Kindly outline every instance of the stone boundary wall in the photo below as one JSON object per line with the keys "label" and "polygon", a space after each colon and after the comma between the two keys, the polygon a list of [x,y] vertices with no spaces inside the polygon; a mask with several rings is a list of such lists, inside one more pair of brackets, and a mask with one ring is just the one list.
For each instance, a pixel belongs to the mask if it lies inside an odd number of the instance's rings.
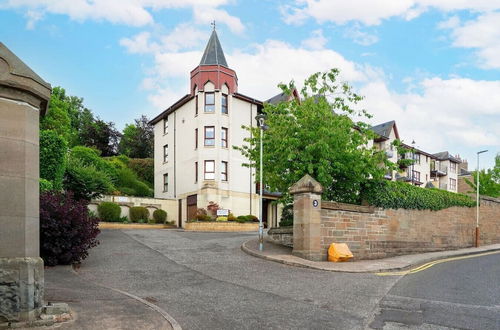
{"label": "stone boundary wall", "polygon": [[[322,253],[326,258],[328,246],[332,243],[347,243],[356,259],[374,259],[406,254],[472,247],[474,243],[476,219],[476,208],[454,207],[437,211],[426,210],[390,209],[372,208],[372,212],[367,212],[369,207],[337,203],[335,208],[328,207],[328,202],[322,202],[321,219],[321,245]],[[500,243],[500,200],[482,198],[480,210],[480,245]]]}
{"label": "stone boundary wall", "polygon": [[[357,259],[375,259],[407,254],[472,247],[475,243],[476,207],[453,207],[437,211],[406,209],[385,209],[368,206],[346,204],[321,200],[322,187],[312,176],[306,175],[289,189],[294,199],[293,210],[294,214],[293,233],[293,254],[305,259],[318,261],[327,259],[327,250],[331,243],[346,243]],[[479,245],[485,245],[500,243],[500,199],[482,197],[480,203],[479,236]]]}
{"label": "stone boundary wall", "polygon": [[291,226],[289,227],[284,227],[270,228],[267,233],[269,240],[273,242],[274,243],[290,247],[293,247],[293,227]]}
{"label": "stone boundary wall", "polygon": [[258,231],[259,223],[249,223],[227,222],[216,222],[216,221],[205,222],[186,222],[183,228],[187,231],[196,231],[219,232],[239,232]]}
{"label": "stone boundary wall", "polygon": [[151,219],[153,212],[157,209],[161,209],[167,212],[167,221],[175,221],[174,225],[178,226],[178,204],[176,200],[172,199],[163,199],[142,197],[124,196],[120,196],[104,195],[103,198],[92,200],[89,205],[89,209],[97,214],[97,206],[102,202],[113,202],[120,205],[121,211],[120,216],[125,216],[129,219],[129,208],[135,206],[141,206],[146,207],[149,211]]}

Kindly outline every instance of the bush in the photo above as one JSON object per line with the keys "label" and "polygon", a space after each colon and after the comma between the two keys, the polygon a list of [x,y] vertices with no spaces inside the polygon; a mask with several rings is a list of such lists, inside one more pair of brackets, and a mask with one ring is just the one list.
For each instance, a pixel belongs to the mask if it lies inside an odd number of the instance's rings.
{"label": "bush", "polygon": [[425,189],[402,182],[384,181],[372,184],[364,190],[362,196],[364,201],[371,205],[379,207],[397,209],[419,209],[440,210],[454,206],[471,207],[475,206],[475,201],[466,195],[440,190],[435,188]]}
{"label": "bush", "polygon": [[122,168],[117,171],[117,186],[120,191],[126,191],[128,195],[138,196],[143,197],[153,197],[153,190],[147,186],[144,182],[139,181],[135,173],[131,169],[127,168]]}
{"label": "bush", "polygon": [[253,215],[248,215],[247,216],[246,215],[247,221],[252,222],[259,222],[259,221],[258,217],[257,217]]}
{"label": "bush", "polygon": [[65,189],[73,192],[76,199],[83,199],[88,200],[99,197],[106,193],[111,192],[114,190],[113,184],[109,176],[92,165],[85,166],[80,159],[70,158],[66,171],[64,179],[64,187]]}
{"label": "bush", "polygon": [[248,220],[247,216],[238,216],[236,219],[237,222],[242,223],[247,222]]}
{"label": "bush", "polygon": [[280,220],[279,226],[282,227],[289,226],[293,226],[293,204],[288,204],[283,208],[282,213]]}
{"label": "bush", "polygon": [[229,213],[228,217],[228,221],[235,221],[236,219],[236,218],[233,213]]}
{"label": "bush", "polygon": [[39,137],[40,145],[40,178],[52,182],[52,189],[61,190],[63,178],[66,166],[67,143],[65,139],[57,134],[55,131],[49,130],[42,130]]}
{"label": "bush", "polygon": [[144,207],[136,206],[130,208],[129,213],[130,220],[133,222],[137,222],[142,223],[147,222],[149,218],[149,210]]}
{"label": "bush", "polygon": [[40,178],[39,183],[40,192],[50,191],[53,190],[53,186],[52,182],[42,178]]}
{"label": "bush", "polygon": [[121,222],[120,216],[121,214],[121,209],[119,205],[115,203],[111,202],[103,202],[99,204],[97,208],[99,217],[101,221],[114,222]]}
{"label": "bush", "polygon": [[163,224],[166,223],[167,216],[167,212],[161,209],[158,209],[153,212],[153,218],[155,223]]}
{"label": "bush", "polygon": [[113,163],[106,159],[100,157],[100,151],[96,149],[83,146],[76,146],[71,149],[70,154],[70,158],[79,160],[83,166],[94,166],[97,170],[106,174],[113,183],[117,180],[117,168]]}
{"label": "bush", "polygon": [[100,232],[98,228],[98,219],[89,215],[87,202],[83,200],[74,200],[72,193],[49,192],[45,192],[40,195],[40,254],[44,261],[45,265],[52,266],[59,264],[71,264],[78,263],[87,257],[89,249],[96,246],[99,242],[96,238]]}
{"label": "bush", "polygon": [[216,221],[228,221],[228,217],[222,216],[220,216],[216,218]]}
{"label": "bush", "polygon": [[[195,216],[196,220],[201,221],[210,221],[211,219],[211,217],[207,214],[207,210],[206,210],[202,208],[198,208]],[[191,218],[190,220],[192,220]]]}
{"label": "bush", "polygon": [[142,159],[138,158],[136,159],[129,159],[128,163],[128,167],[133,171],[134,171],[138,178],[147,183],[151,188],[154,183],[154,160],[151,158],[144,158]]}

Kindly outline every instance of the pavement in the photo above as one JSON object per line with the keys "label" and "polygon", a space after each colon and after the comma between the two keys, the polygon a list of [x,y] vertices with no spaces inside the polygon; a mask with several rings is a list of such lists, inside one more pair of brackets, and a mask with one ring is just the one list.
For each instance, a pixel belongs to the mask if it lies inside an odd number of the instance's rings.
{"label": "pavement", "polygon": [[253,256],[272,261],[289,265],[327,271],[357,273],[389,272],[406,270],[419,265],[429,262],[442,259],[483,253],[495,251],[500,251],[500,244],[489,245],[476,248],[466,248],[454,250],[405,255],[381,259],[369,260],[355,260],[354,257],[351,261],[345,262],[311,261],[292,255],[292,248],[276,244],[269,241],[264,241],[263,251],[259,251],[259,246],[258,239],[251,239],[242,244],[241,248],[245,252]]}
{"label": "pavement", "polygon": [[[440,264],[415,274],[388,276],[378,276],[372,273],[329,272],[273,262],[251,256],[242,251],[241,244],[254,238],[256,233],[203,233],[174,230],[115,230],[102,230],[99,236],[101,244],[92,250],[75,274],[71,269],[56,267],[46,271],[46,297],[56,302],[67,302],[76,313],[75,321],[62,325],[64,329],[167,329],[169,325],[163,313],[167,313],[183,329],[421,329],[493,329],[500,318],[499,305],[500,254]],[[476,283],[464,289],[472,275]]]}

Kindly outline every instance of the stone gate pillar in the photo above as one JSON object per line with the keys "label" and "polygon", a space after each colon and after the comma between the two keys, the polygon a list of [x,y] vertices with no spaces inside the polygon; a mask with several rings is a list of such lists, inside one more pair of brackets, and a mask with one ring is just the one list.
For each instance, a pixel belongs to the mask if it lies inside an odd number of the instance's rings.
{"label": "stone gate pillar", "polygon": [[310,175],[306,174],[305,176],[291,187],[289,191],[294,196],[293,211],[294,220],[293,223],[293,254],[302,258],[315,261],[320,261],[326,259],[321,252],[321,228],[321,196],[323,189],[321,185],[314,179]]}
{"label": "stone gate pillar", "polygon": [[39,255],[39,116],[46,112],[51,90],[50,85],[44,81],[5,46],[0,42],[0,321],[30,321],[37,317],[42,304],[43,292],[43,262]]}

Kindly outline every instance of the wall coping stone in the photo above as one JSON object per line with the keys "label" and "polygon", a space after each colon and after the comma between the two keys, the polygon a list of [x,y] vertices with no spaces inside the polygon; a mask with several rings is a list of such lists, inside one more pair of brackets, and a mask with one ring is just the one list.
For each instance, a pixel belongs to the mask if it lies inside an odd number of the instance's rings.
{"label": "wall coping stone", "polygon": [[315,193],[320,194],[323,192],[323,188],[320,183],[313,178],[308,174],[306,174],[297,182],[291,187],[290,186],[289,191],[293,196],[293,194],[306,193]]}
{"label": "wall coping stone", "polygon": [[375,207],[371,206],[366,206],[351,204],[337,202],[329,201],[322,201],[321,206],[322,209],[336,210],[340,210],[356,212],[365,213],[374,213],[375,211]]}

